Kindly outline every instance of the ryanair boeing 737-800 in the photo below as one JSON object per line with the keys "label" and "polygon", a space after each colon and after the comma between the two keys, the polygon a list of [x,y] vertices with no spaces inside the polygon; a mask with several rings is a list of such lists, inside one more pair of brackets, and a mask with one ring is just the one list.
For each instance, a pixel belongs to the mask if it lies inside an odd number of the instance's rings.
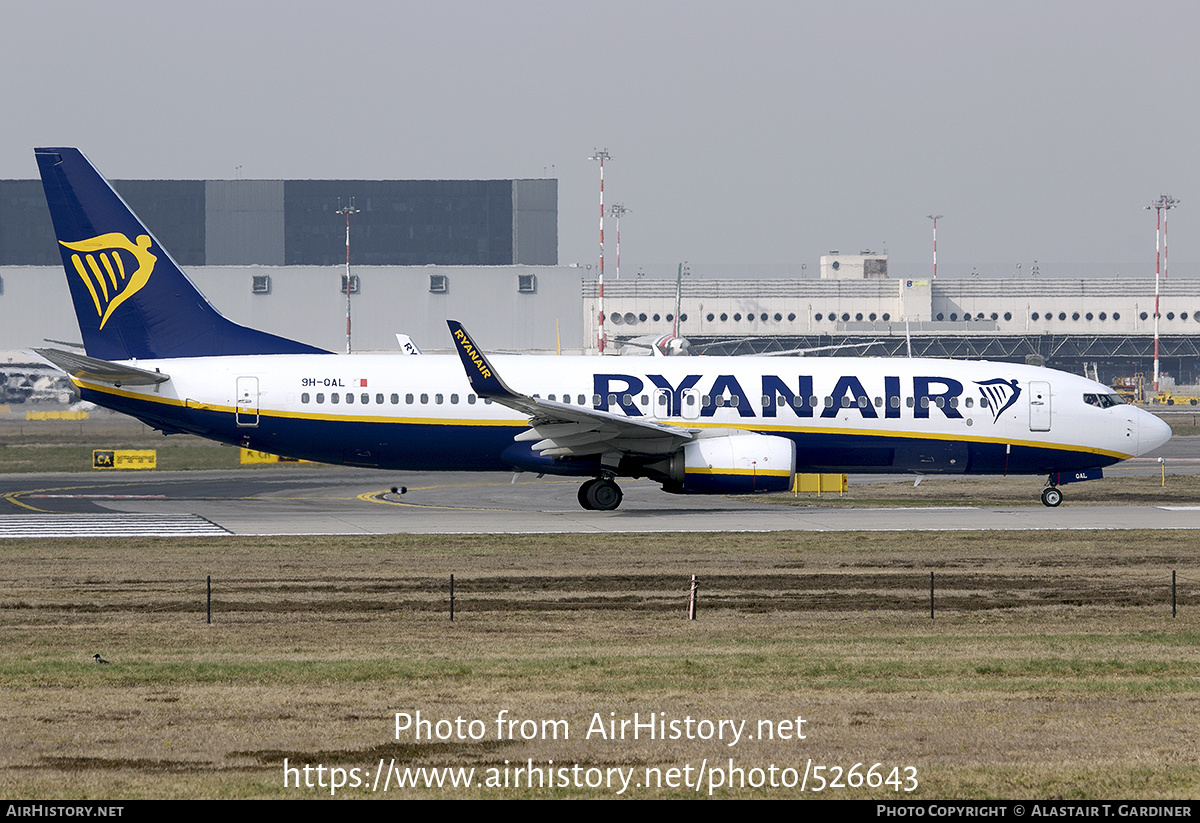
{"label": "ryanair boeing 737-800", "polygon": [[1169,440],[1169,428],[1156,417],[1123,402],[1110,388],[1075,375],[1026,365],[929,359],[709,357],[487,356],[459,322],[448,321],[456,355],[341,355],[230,322],[210,305],[109,184],[76,148],[40,148],[35,151],[87,355],[46,348],[37,351],[70,374],[83,399],[129,414],[167,433],[183,432],[293,458],[394,470],[517,470],[586,478],[578,497],[585,509],[613,510],[622,502],[617,477],[647,477],[676,493],[744,493],[788,490],[797,472],[1040,475],[1048,478],[1041,500],[1056,507],[1063,483],[1101,477],[1103,467],[1149,452]]}

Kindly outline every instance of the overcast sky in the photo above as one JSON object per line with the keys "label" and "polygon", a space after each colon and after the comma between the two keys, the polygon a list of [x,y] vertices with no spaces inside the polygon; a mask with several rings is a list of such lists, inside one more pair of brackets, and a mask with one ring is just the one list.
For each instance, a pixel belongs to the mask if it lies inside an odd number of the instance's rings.
{"label": "overcast sky", "polygon": [[[1170,256],[1172,276],[1200,276],[1197,79],[1200,75],[1200,4],[1193,2],[1030,1],[782,2],[519,2],[460,0],[409,2],[73,2],[0,0],[0,178],[35,178],[34,145],[77,145],[112,178],[559,178],[559,261],[596,265],[598,253],[598,167],[587,159],[595,148],[607,148],[605,204],[622,203],[622,274],[667,272],[684,259],[698,276],[755,276],[787,265],[812,277],[820,255],[830,250],[889,252],[891,276],[924,276],[931,270],[931,214],[945,215],[938,225],[939,275],[1027,276],[1036,260],[1042,278],[1100,274],[1154,275],[1154,213],[1143,208],[1166,191],[1181,201],[1171,213]],[[615,235],[607,220],[606,276],[614,275]]]}

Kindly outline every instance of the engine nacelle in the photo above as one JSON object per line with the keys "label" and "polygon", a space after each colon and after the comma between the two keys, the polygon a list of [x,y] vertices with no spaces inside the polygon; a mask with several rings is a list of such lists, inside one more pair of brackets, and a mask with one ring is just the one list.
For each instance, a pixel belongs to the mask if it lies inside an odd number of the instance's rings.
{"label": "engine nacelle", "polygon": [[670,472],[671,482],[666,490],[689,493],[745,493],[786,491],[790,489],[796,466],[796,444],[788,438],[752,433],[739,433],[698,439],[689,443],[671,458]]}

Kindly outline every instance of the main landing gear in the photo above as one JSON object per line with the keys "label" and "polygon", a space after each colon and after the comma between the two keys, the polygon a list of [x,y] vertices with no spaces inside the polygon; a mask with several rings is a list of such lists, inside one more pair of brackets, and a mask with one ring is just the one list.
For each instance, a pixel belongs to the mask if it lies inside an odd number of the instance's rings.
{"label": "main landing gear", "polygon": [[602,477],[587,481],[578,489],[578,500],[583,509],[601,511],[611,511],[617,509],[623,499],[623,494],[619,486],[610,478]]}
{"label": "main landing gear", "polygon": [[1063,499],[1062,492],[1055,486],[1048,486],[1041,492],[1041,500],[1046,507],[1056,507],[1060,505]]}

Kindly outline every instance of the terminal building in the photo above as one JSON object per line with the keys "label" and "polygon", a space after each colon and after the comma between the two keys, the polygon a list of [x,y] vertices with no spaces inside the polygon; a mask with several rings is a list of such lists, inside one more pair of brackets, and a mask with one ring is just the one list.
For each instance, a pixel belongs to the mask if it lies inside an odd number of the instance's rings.
{"label": "terminal building", "polygon": [[[1152,370],[1155,295],[1153,279],[1056,279],[1051,277],[996,279],[888,278],[886,256],[867,253],[848,256],[833,252],[820,258],[819,278],[784,280],[712,280],[684,278],[680,291],[679,334],[689,340],[694,353],[739,354],[810,350],[815,355],[945,357],[1029,362],[1096,376],[1103,382]],[[604,303],[606,334],[612,344],[672,332],[676,300],[675,281],[637,279],[605,282]],[[1200,279],[1173,279],[1161,281],[1159,330],[1161,369],[1180,384],[1200,382]],[[599,297],[595,281],[584,286],[586,335],[590,341],[598,335]]]}

